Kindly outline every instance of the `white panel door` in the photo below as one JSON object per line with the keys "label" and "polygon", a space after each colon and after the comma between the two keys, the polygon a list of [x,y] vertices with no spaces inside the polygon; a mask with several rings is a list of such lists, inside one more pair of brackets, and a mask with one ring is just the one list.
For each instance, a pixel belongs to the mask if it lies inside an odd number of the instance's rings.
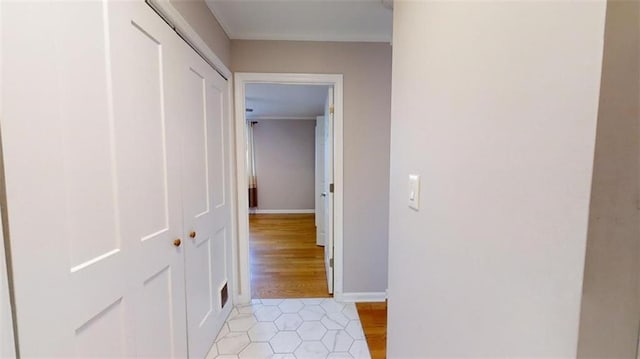
{"label": "white panel door", "polygon": [[230,286],[227,290],[229,299],[223,309],[221,290],[229,282],[231,249],[229,174],[228,168],[229,146],[228,107],[227,82],[209,65],[192,50],[179,72],[183,80],[184,110],[181,116],[183,131],[183,161],[182,178],[185,234],[187,319],[188,324],[189,356],[195,358],[204,357],[213,343],[215,337],[231,309]]}
{"label": "white panel door", "polygon": [[175,61],[175,34],[142,2],[2,2],[2,113],[0,125],[2,129],[11,243],[21,357],[121,357],[140,356],[157,357],[186,356],[183,255],[172,243],[182,233],[179,197],[179,141],[177,137],[174,74],[166,69]]}
{"label": "white panel door", "polygon": [[143,2],[109,2],[112,62],[115,153],[121,240],[129,244],[131,260],[127,273],[129,290],[133,297],[135,316],[134,321],[137,356],[151,357],[186,356],[186,320],[184,276],[184,243],[182,221],[180,175],[181,98],[179,69],[186,53],[181,40],[154,11]]}
{"label": "white panel door", "polygon": [[325,169],[325,148],[326,126],[326,120],[325,116],[318,116],[316,119],[316,125],[315,130],[316,134],[315,155],[316,159],[315,174],[315,200],[316,206],[315,210],[316,232],[316,244],[320,246],[325,246],[325,198],[328,194],[325,190],[326,186]]}
{"label": "white panel door", "polygon": [[333,293],[334,279],[333,270],[334,246],[333,223],[334,201],[334,193],[330,190],[330,186],[333,182],[333,122],[334,94],[333,88],[329,88],[325,106],[325,126],[324,133],[325,138],[324,145],[325,151],[324,162],[325,168],[324,172],[325,180],[324,179],[326,196],[324,196],[325,202],[324,209],[325,213],[324,218],[324,232],[325,244],[324,248],[325,256],[325,266],[329,293]]}
{"label": "white panel door", "polygon": [[109,96],[109,55],[105,6],[98,2],[69,4],[58,2],[6,2],[2,1],[2,91],[3,111],[1,119],[6,179],[9,222],[20,348],[22,357],[122,356],[133,354],[130,325],[124,320],[132,305],[126,282],[128,248],[118,230],[118,202],[112,128],[114,124]]}

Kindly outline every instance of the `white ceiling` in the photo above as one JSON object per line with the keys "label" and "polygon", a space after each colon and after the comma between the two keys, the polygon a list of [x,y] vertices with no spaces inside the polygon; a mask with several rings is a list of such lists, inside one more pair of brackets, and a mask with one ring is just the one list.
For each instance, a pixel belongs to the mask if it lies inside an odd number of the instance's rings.
{"label": "white ceiling", "polygon": [[205,0],[207,4],[231,39],[278,40],[339,41],[391,42],[392,37],[392,12],[389,0],[370,0]]}
{"label": "white ceiling", "polygon": [[324,108],[328,90],[328,86],[308,85],[259,84],[247,84],[245,89],[246,101],[246,107],[253,109],[253,112],[246,112],[246,119],[314,119],[318,116],[324,114]]}

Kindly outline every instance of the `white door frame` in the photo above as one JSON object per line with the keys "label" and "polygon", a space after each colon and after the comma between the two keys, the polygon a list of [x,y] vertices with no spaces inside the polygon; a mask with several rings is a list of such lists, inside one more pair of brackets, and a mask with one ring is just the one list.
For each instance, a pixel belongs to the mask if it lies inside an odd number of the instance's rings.
{"label": "white door frame", "polygon": [[334,87],[334,184],[334,298],[341,298],[343,291],[343,170],[343,74],[308,74],[286,73],[235,73],[234,80],[236,152],[237,206],[238,239],[237,252],[235,256],[238,260],[238,283],[236,283],[236,303],[248,303],[251,299],[251,292],[249,258],[249,238],[248,203],[246,163],[246,141],[245,108],[245,85],[249,83],[295,84],[302,85],[328,85]]}

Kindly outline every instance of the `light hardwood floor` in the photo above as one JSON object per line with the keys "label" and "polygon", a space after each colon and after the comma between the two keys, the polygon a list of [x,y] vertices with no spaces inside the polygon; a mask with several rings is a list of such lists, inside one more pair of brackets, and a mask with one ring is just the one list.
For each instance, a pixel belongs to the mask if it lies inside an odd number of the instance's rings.
{"label": "light hardwood floor", "polygon": [[356,305],[361,322],[372,358],[373,359],[382,359],[386,358],[386,339],[387,317],[387,305],[385,301],[380,303],[356,303]]}
{"label": "light hardwood floor", "polygon": [[[315,245],[316,236],[314,214],[255,214],[250,216],[250,258],[252,297],[261,299],[270,298],[316,298],[329,297],[324,266],[324,248]],[[386,325],[387,311],[386,303],[358,303],[357,308],[373,359],[382,359],[386,357]]]}
{"label": "light hardwood floor", "polygon": [[270,298],[312,298],[331,297],[328,293],[324,265],[324,248],[315,245],[315,222],[313,214],[291,214],[287,215],[273,214],[256,214],[250,216],[250,256],[252,297],[261,299]]}

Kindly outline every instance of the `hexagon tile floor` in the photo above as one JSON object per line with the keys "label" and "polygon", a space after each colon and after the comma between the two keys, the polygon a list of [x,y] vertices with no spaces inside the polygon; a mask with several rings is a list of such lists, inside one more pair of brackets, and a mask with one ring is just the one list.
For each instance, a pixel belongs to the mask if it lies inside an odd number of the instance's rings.
{"label": "hexagon tile floor", "polygon": [[234,308],[217,338],[207,359],[243,359],[247,358],[254,359],[265,358],[280,359],[349,358],[371,358],[355,304],[336,302],[333,298],[317,299],[306,299],[271,299],[253,300],[251,304]]}

